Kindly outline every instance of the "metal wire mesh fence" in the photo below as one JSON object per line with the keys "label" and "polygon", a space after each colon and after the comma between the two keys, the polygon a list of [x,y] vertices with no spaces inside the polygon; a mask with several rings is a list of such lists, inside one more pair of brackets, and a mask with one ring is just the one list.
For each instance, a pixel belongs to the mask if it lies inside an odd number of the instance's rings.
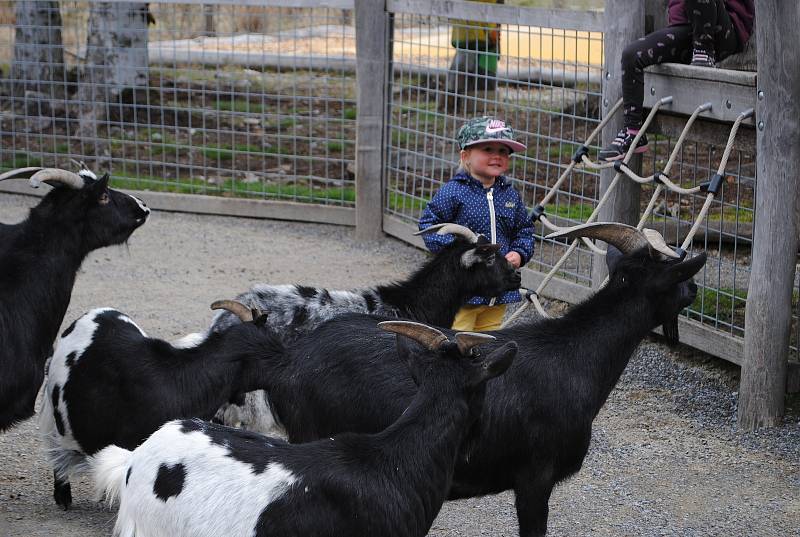
{"label": "metal wire mesh fence", "polygon": [[[325,2],[339,7],[288,7],[290,2],[228,3],[205,4],[198,2],[102,3],[33,1],[0,3],[0,40],[4,53],[0,164],[4,168],[32,165],[68,165],[69,158],[90,161],[96,168],[110,170],[117,186],[176,192],[277,199],[349,206],[354,202],[353,172],[356,104],[354,31],[352,25],[352,2]],[[27,39],[30,48],[47,49],[48,60],[32,63],[20,52]]]}
{"label": "metal wire mesh fence", "polygon": [[[394,18],[392,86],[390,90],[385,209],[386,213],[414,227],[425,204],[455,172],[459,158],[454,139],[456,131],[466,118],[478,115],[498,116],[511,124],[528,150],[513,157],[510,173],[529,207],[535,206],[570,163],[575,152],[599,122],[603,33],[595,32],[594,21],[575,13],[574,24],[558,28],[505,23],[501,17],[469,21],[434,14],[398,0],[391,4],[398,9]],[[700,289],[696,300],[683,315],[710,330],[740,338],[744,337],[744,317],[750,271],[750,253],[756,189],[755,154],[734,150],[726,168],[725,179],[692,246],[707,253],[708,261],[697,282]],[[560,227],[585,222],[598,202],[598,172],[577,166],[545,208],[548,218]],[[705,192],[693,194],[664,193],[646,226],[660,230],[669,244],[680,246],[706,199]],[[716,172],[724,148],[690,134],[670,175],[679,186],[689,188],[708,182]],[[588,287],[592,281],[592,263],[596,258],[588,249],[579,247],[559,269],[558,278]],[[539,244],[528,268],[544,274],[553,268],[569,246],[563,242],[543,240],[548,231],[537,225]],[[642,175],[649,175],[662,170],[676,140],[664,134],[650,134],[650,150],[642,162]],[[642,188],[641,201],[643,212],[655,187],[651,184]],[[476,46],[464,46],[457,36],[478,35]],[[794,329],[791,343],[792,359],[797,359],[798,328]],[[498,44],[486,37],[492,30],[499,34]],[[594,159],[598,146],[592,145],[589,153]]]}
{"label": "metal wire mesh fence", "polygon": [[[356,46],[352,0],[277,0],[102,3],[0,0],[0,170],[39,165],[70,167],[70,159],[85,160],[96,169],[109,170],[117,187],[354,207],[355,201],[354,162],[356,147]],[[510,174],[529,208],[538,204],[566,169],[575,152],[600,122],[603,52],[602,16],[595,12],[483,9],[472,20],[434,10],[445,3],[389,0],[392,59],[387,69],[386,137],[384,214],[414,228],[424,205],[453,174],[459,159],[454,134],[466,117],[496,115],[511,124],[528,150],[513,157]],[[708,253],[708,262],[698,278],[698,299],[685,312],[686,317],[710,330],[743,337],[756,192],[755,159],[751,151],[735,151],[728,162],[724,183],[693,246]],[[584,222],[599,201],[598,172],[578,166],[544,207],[549,219],[560,227]],[[680,245],[704,201],[704,194],[667,194],[660,199],[646,226],[660,230],[669,244]],[[723,148],[690,135],[669,177],[687,189],[707,181],[715,174]],[[559,279],[586,287],[591,284],[594,254],[580,246],[559,270]],[[539,225],[539,243],[528,268],[545,274],[555,266],[567,247],[559,241],[545,241]],[[643,176],[662,170],[676,139],[650,132],[650,149],[643,161]],[[797,360],[799,335],[797,285],[791,358]],[[642,187],[642,208],[648,203],[653,185]]]}

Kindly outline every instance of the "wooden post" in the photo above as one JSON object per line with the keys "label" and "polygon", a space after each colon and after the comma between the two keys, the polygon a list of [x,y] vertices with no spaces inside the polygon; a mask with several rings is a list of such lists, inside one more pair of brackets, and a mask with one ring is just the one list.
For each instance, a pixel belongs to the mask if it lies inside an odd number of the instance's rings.
{"label": "wooden post", "polygon": [[[645,13],[645,6],[643,2],[632,2],[625,0],[607,0],[605,8],[604,60],[602,106],[603,116],[612,108],[622,94],[621,68],[620,63],[623,49],[630,43],[644,35]],[[640,186],[626,177],[622,177],[611,196],[599,213],[597,221],[613,221],[637,225],[640,212]],[[623,125],[623,114],[620,110],[602,131],[602,147],[609,145]],[[596,256],[593,263],[592,278],[593,286],[597,287],[603,282],[607,274],[604,256]],[[613,169],[606,169],[600,173],[600,193],[606,192],[616,173]],[[639,174],[641,171],[641,158],[637,156],[630,160],[630,167]]]}
{"label": "wooden post", "polygon": [[800,42],[795,35],[800,24],[800,3],[780,0],[756,0],[756,33],[758,58],[756,116],[757,152],[757,189],[751,271],[745,318],[744,362],[741,373],[738,412],[739,429],[750,430],[780,424],[784,411],[784,393],[786,388],[788,347],[790,336],[792,291],[798,241],[798,206],[800,198],[800,65],[797,60],[800,55]]}
{"label": "wooden post", "polygon": [[668,4],[668,0],[646,0],[645,4],[646,14],[646,32],[650,32],[667,26],[668,24],[667,10]]}
{"label": "wooden post", "polygon": [[373,240],[382,236],[384,166],[386,121],[387,77],[391,69],[391,46],[388,38],[391,27],[385,9],[385,0],[355,0],[357,75],[357,88],[356,183],[356,239],[361,240]]}

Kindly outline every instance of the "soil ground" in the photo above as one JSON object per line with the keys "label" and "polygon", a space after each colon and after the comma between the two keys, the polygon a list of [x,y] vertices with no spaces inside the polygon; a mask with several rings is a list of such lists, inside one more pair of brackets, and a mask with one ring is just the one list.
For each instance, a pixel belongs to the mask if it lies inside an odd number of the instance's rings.
{"label": "soil ground", "polygon": [[[784,426],[756,433],[740,433],[735,430],[737,368],[687,349],[671,350],[654,339],[643,342],[595,423],[592,445],[581,472],[555,489],[550,504],[550,534],[558,536],[668,536],[751,535],[780,537],[800,534],[800,416],[792,406]],[[403,278],[424,260],[424,253],[391,238],[367,244],[355,241],[349,228],[323,225],[156,212],[149,223],[135,233],[127,246],[93,252],[81,268],[64,325],[94,306],[113,306],[129,314],[150,335],[171,339],[205,327],[212,316],[207,306],[214,300],[233,296],[255,282],[285,283],[296,282],[345,289]],[[115,512],[94,501],[86,478],[73,484],[74,506],[69,512],[60,511],[52,501],[52,475],[43,458],[34,418],[0,435],[0,537],[98,537],[111,535]],[[428,535],[439,537],[509,536],[517,533],[513,493],[446,503]],[[37,199],[0,193],[0,219],[5,223],[20,221]]]}

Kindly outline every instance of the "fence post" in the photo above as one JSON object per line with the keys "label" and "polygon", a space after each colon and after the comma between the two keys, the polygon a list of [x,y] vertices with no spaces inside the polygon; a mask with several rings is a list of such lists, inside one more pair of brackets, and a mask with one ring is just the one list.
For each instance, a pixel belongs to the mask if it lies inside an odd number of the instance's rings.
{"label": "fence post", "polygon": [[387,70],[391,69],[391,46],[384,0],[355,0],[357,100],[356,169],[356,239],[361,240],[373,240],[382,236],[384,159],[387,86]]}
{"label": "fence post", "polygon": [[797,38],[797,28],[800,23],[800,3],[780,0],[756,0],[756,43],[758,55],[756,115],[756,167],[757,187],[751,272],[746,306],[744,360],[741,372],[738,411],[738,425],[743,431],[778,425],[783,415],[787,373],[788,344],[790,340],[792,291],[798,242],[798,208],[800,196],[800,65],[797,60],[800,55],[800,42]]}
{"label": "fence post", "polygon": [[[608,112],[622,95],[622,86],[620,61],[622,52],[626,45],[644,35],[645,15],[645,4],[641,2],[631,2],[627,0],[606,0],[604,20],[604,59],[602,105],[603,115]],[[597,221],[614,221],[637,225],[640,212],[640,186],[627,178],[622,178],[612,195],[598,214]],[[622,112],[618,113],[602,130],[602,146],[609,144],[623,126]],[[596,255],[593,263],[592,276],[593,287],[597,287],[603,282],[607,274],[604,258]],[[606,192],[616,173],[612,168],[601,171],[599,186],[600,194]],[[641,156],[636,156],[630,160],[631,168],[639,174],[641,171]]]}

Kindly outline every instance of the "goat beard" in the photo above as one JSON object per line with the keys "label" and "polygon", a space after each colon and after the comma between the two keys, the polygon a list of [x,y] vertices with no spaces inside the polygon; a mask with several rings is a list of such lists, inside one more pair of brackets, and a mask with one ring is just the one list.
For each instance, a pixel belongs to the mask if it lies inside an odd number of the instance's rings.
{"label": "goat beard", "polygon": [[674,344],[678,343],[679,339],[678,322],[678,317],[676,316],[667,322],[662,325],[662,331],[664,336],[669,344]]}

